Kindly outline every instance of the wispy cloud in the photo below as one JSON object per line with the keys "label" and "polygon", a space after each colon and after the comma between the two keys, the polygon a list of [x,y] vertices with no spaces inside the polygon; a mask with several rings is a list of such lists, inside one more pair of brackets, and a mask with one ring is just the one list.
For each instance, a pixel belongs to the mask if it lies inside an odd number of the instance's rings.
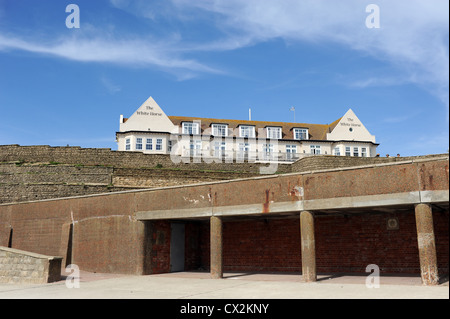
{"label": "wispy cloud", "polygon": [[[54,40],[44,42],[33,37],[26,39],[22,36],[4,33],[0,37],[0,50],[19,50],[84,62],[101,62],[137,66],[154,67],[176,75],[179,80],[188,79],[202,73],[226,74],[225,70],[206,64],[197,53],[237,50],[275,39],[283,39],[287,42],[335,43],[388,63],[396,70],[396,79],[424,87],[437,96],[448,106],[449,50],[448,40],[449,4],[447,0],[426,1],[422,0],[378,0],[377,4],[381,10],[381,29],[367,29],[365,23],[368,14],[365,10],[368,3],[357,0],[336,1],[322,0],[195,0],[155,0],[150,2],[142,0],[110,0],[111,6],[144,19],[165,21],[173,29],[164,34],[153,34],[153,38],[141,35],[122,34],[122,38],[97,31],[77,37],[66,38],[56,36]],[[194,38],[185,35],[184,26],[188,28],[192,23],[214,30],[204,37]],[[376,85],[391,85],[395,83],[376,77],[369,77],[354,83],[355,87],[366,87]]]}
{"label": "wispy cloud", "polygon": [[[402,81],[423,86],[439,97],[444,103],[448,98],[449,59],[448,38],[448,14],[449,2],[445,0],[424,1],[420,0],[381,0],[377,1],[381,11],[381,29],[366,29],[365,22],[368,15],[365,11],[367,3],[356,0],[337,1],[315,0],[282,0],[278,1],[262,0],[216,0],[212,1],[206,0],[191,1],[187,0],[171,0],[181,10],[188,8],[211,12],[218,15],[217,23],[226,36],[220,40],[205,44],[200,48],[219,50],[231,50],[280,37],[288,41],[308,41],[314,43],[337,43],[389,63],[398,70],[397,75]],[[356,85],[363,87],[374,85],[391,85],[391,82],[373,78],[362,80]]]}
{"label": "wispy cloud", "polygon": [[101,82],[103,86],[107,89],[110,94],[114,94],[119,92],[123,89],[120,86],[112,82],[112,80],[107,77],[103,76],[100,79]]}
{"label": "wispy cloud", "polygon": [[130,39],[120,39],[99,35],[91,37],[64,37],[44,43],[31,40],[26,40],[17,36],[0,35],[0,50],[19,50],[44,55],[53,56],[70,60],[82,62],[92,62],[109,63],[140,67],[152,67],[161,69],[174,74],[181,79],[189,77],[193,74],[206,73],[222,73],[223,71],[209,66],[193,59],[181,57],[175,45],[169,41],[160,41],[152,39],[144,39],[140,38]]}
{"label": "wispy cloud", "polygon": [[414,118],[418,116],[423,112],[420,111],[412,111],[407,114],[402,115],[398,116],[392,116],[388,117],[383,120],[386,123],[393,124],[397,124],[409,121]]}

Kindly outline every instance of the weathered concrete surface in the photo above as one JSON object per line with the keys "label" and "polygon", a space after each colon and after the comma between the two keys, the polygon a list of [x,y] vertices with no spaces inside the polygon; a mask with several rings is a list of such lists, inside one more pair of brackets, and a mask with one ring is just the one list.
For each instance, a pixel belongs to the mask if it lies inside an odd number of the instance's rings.
{"label": "weathered concrete surface", "polygon": [[[96,274],[98,278],[87,278],[82,271],[79,289],[71,289],[67,288],[64,281],[47,285],[37,285],[30,287],[0,284],[0,299],[227,299],[231,300],[242,299],[385,299],[449,299],[448,285],[428,287],[420,285],[420,279],[408,277],[397,277],[381,278],[380,288],[367,288],[365,284],[365,276],[347,276],[327,278],[327,276],[319,276],[319,280],[315,283],[303,283],[297,274],[291,275],[280,274],[276,275],[267,275],[232,273],[224,273],[224,280],[208,280],[210,274],[188,273],[179,273],[145,276],[122,276],[113,278]],[[277,313],[271,312],[276,318]],[[169,309],[160,309],[167,312]]]}
{"label": "weathered concrete surface", "polygon": [[417,235],[419,252],[421,273],[422,281],[424,285],[437,285],[439,282],[438,270],[436,252],[435,236],[434,232],[432,210],[430,205],[426,204],[417,204],[415,210],[417,230]]}
{"label": "weathered concrete surface", "polygon": [[302,211],[300,215],[301,239],[301,245],[302,267],[302,275],[305,282],[314,282],[317,280],[316,261],[315,238],[314,221],[314,217],[312,213],[308,211]]}
{"label": "weathered concrete surface", "polygon": [[[439,204],[444,212],[448,210],[448,157],[430,159],[374,165],[369,167],[350,168],[260,177],[213,183],[96,195],[5,205],[0,205],[0,229],[12,232],[12,247],[28,251],[54,256],[63,254],[67,256],[68,224],[73,224],[72,261],[77,263],[81,269],[90,269],[100,272],[111,272],[133,274],[154,273],[142,264],[155,256],[147,256],[157,248],[167,249],[157,244],[148,249],[144,220],[151,219],[185,219],[253,215],[259,218],[275,217],[307,210],[322,214],[345,213],[368,213],[390,209],[392,211],[406,205],[410,207],[420,203]],[[11,238],[2,231],[0,238],[3,244]],[[155,263],[147,262],[152,268]],[[159,269],[166,269],[160,264]]]}
{"label": "weathered concrete surface", "polygon": [[210,269],[212,279],[219,279],[223,277],[223,225],[221,217],[212,216],[210,220],[210,225],[211,247],[210,251],[211,257],[211,271]]}

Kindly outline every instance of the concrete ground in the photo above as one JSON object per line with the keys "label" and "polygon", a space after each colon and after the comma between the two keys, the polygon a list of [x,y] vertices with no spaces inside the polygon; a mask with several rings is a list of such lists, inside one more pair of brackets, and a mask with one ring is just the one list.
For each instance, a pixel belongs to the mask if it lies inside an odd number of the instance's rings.
{"label": "concrete ground", "polygon": [[65,279],[55,283],[44,285],[20,285],[0,284],[0,299],[449,299],[449,292],[448,279],[444,279],[442,285],[430,287],[422,286],[419,276],[381,276],[379,288],[366,288],[366,275],[319,275],[317,283],[303,283],[300,274],[246,273],[225,273],[223,280],[211,280],[207,272],[185,272],[146,276],[137,276],[102,274],[97,274],[81,272],[79,280],[79,288],[67,288]]}

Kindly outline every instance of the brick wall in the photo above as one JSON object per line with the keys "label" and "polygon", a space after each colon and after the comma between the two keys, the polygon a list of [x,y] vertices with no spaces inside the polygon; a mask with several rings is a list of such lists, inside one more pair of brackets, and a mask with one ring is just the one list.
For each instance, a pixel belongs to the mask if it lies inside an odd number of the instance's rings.
{"label": "brick wall", "polygon": [[41,284],[54,282],[60,280],[61,276],[61,257],[46,256],[27,252],[15,249],[0,247],[0,283],[27,284]]}
{"label": "brick wall", "polygon": [[[408,213],[386,214],[369,214],[338,216],[320,216],[315,218],[316,251],[317,272],[322,273],[364,273],[367,265],[377,263],[382,274],[396,273],[419,274],[420,270],[414,210]],[[299,219],[278,219],[235,221],[225,222],[223,232],[223,255],[224,271],[270,271],[301,272],[301,248]],[[209,224],[205,223],[191,224],[186,229],[186,258],[186,270],[209,269]],[[448,212],[433,212],[438,260],[439,274],[448,274],[449,269]],[[397,217],[399,224],[399,230],[387,230],[387,218]],[[194,245],[196,239],[201,241]]]}

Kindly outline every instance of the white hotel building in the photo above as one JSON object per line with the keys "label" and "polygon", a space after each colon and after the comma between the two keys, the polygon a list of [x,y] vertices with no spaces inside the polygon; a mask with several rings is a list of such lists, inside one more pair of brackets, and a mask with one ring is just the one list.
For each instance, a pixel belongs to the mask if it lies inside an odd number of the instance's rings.
{"label": "white hotel building", "polygon": [[341,118],[329,124],[317,124],[232,120],[171,116],[167,116],[151,97],[129,118],[120,117],[120,131],[115,134],[119,151],[137,151],[149,154],[168,154],[185,159],[221,160],[229,162],[246,160],[257,162],[275,161],[280,162],[293,162],[304,156],[323,155],[369,157],[376,157],[378,145],[375,140],[375,136],[371,135],[351,109]]}

